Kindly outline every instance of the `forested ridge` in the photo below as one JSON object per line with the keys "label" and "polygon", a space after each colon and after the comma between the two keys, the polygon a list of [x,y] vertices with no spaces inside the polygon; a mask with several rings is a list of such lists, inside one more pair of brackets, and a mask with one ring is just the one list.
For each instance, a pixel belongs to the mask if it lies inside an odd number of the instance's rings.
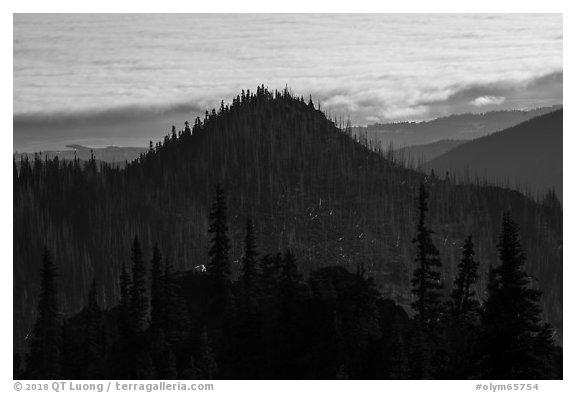
{"label": "forested ridge", "polygon": [[[23,338],[30,333],[37,314],[38,270],[45,244],[58,266],[59,308],[68,317],[85,307],[85,297],[94,282],[92,303],[103,309],[111,309],[123,298],[118,279],[129,262],[135,236],[142,245],[144,269],[149,270],[153,243],[168,258],[174,271],[202,270],[201,265],[210,266],[210,213],[214,187],[219,183],[226,192],[222,204],[228,206],[230,282],[243,278],[243,266],[246,220],[249,216],[258,235],[258,255],[288,254],[279,259],[297,261],[298,271],[311,288],[314,276],[328,271],[351,283],[359,274],[363,280],[374,280],[376,289],[388,300],[377,300],[377,309],[397,302],[412,314],[410,288],[416,249],[412,242],[419,212],[415,202],[419,185],[425,183],[430,194],[428,220],[433,230],[432,241],[437,245],[442,279],[449,284],[457,276],[464,239],[472,235],[478,260],[478,300],[486,296],[489,265],[499,265],[498,245],[503,211],[509,211],[518,222],[527,257],[525,269],[539,280],[532,284],[543,290],[544,317],[558,330],[562,323],[562,209],[552,192],[541,204],[513,191],[479,185],[459,185],[403,168],[352,139],[348,130],[341,130],[312,104],[285,91],[272,93],[260,86],[255,93],[244,92],[229,106],[223,105],[180,131],[174,129],[163,141],[151,146],[149,152],[122,169],[92,160],[82,166],[79,161],[24,160],[14,167],[14,351],[25,352],[28,342]],[[210,291],[201,291],[206,276],[193,273],[179,273],[180,287],[201,297]],[[196,326],[197,348],[206,347],[211,334],[220,337],[217,328]],[[341,374],[358,377],[366,375],[345,365]],[[440,290],[445,297],[450,293],[448,284]],[[393,307],[395,313],[408,317],[401,308]],[[179,375],[185,371],[177,355]],[[184,295],[187,305],[196,303]],[[324,377],[335,377],[330,369]],[[110,318],[117,308],[105,313]]]}
{"label": "forested ridge", "polygon": [[485,300],[477,300],[479,268],[471,235],[466,238],[449,297],[441,293],[446,283],[441,274],[442,262],[427,223],[429,193],[422,183],[418,197],[419,216],[413,241],[416,253],[411,285],[413,318],[409,317],[404,309],[379,293],[372,278],[366,276],[363,263],[353,273],[338,265],[313,270],[307,280],[303,279],[296,256],[288,249],[283,253],[260,255],[252,219],[246,218],[240,276],[231,280],[230,242],[224,191],[218,185],[210,214],[210,259],[207,269],[175,274],[169,258],[154,244],[148,270],[142,252],[142,246],[137,236],[133,239],[129,265],[123,263],[118,282],[121,296],[118,305],[111,309],[102,309],[98,301],[96,281],[92,283],[82,312],[69,318],[62,318],[58,298],[57,269],[50,251],[45,247],[42,261],[38,316],[31,334],[24,368],[19,354],[15,354],[15,379],[420,379],[562,379],[562,350],[555,342],[555,330],[543,320],[539,303],[541,292],[532,288],[533,277],[525,272],[525,255],[517,226],[508,212],[504,213],[497,247],[500,263],[490,267]]}

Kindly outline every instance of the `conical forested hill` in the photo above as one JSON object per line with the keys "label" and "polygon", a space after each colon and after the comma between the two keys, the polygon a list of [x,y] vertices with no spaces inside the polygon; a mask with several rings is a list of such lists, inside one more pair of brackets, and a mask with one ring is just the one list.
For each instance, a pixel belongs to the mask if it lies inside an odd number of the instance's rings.
{"label": "conical forested hill", "polygon": [[537,284],[544,292],[545,317],[560,327],[562,319],[562,209],[553,196],[540,204],[514,191],[478,185],[454,185],[447,181],[402,168],[354,140],[348,132],[341,130],[310,102],[294,97],[287,91],[273,93],[259,86],[256,93],[244,92],[233,101],[178,132],[174,128],[164,140],[151,147],[148,153],[121,169],[91,160],[83,166],[77,161],[42,160],[22,161],[14,179],[14,289],[15,351],[26,347],[24,339],[33,323],[38,281],[37,276],[45,244],[51,250],[59,275],[63,312],[68,315],[79,310],[94,278],[98,284],[99,302],[104,308],[117,304],[119,296],[118,278],[123,263],[129,263],[131,243],[136,235],[140,238],[148,271],[154,243],[170,258],[176,270],[189,270],[208,261],[208,219],[215,186],[219,183],[226,193],[234,276],[239,274],[246,218],[250,216],[254,224],[258,250],[261,255],[289,249],[295,254],[299,268],[305,275],[313,268],[329,265],[340,265],[354,271],[361,263],[375,280],[381,292],[404,305],[409,305],[410,280],[415,252],[413,242],[418,216],[416,201],[419,183],[426,182],[430,192],[430,224],[434,231],[433,240],[440,251],[446,283],[452,283],[464,240],[470,234],[474,240],[481,274],[480,288],[486,287],[488,265],[497,265],[497,243],[502,213],[508,209],[520,226],[528,258],[527,269],[539,279]]}

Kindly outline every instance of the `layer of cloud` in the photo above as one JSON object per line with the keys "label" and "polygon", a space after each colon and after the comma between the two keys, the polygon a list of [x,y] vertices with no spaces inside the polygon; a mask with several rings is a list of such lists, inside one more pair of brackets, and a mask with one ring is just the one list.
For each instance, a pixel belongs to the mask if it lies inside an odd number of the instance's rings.
{"label": "layer of cloud", "polygon": [[480,96],[470,102],[470,104],[476,107],[480,107],[497,105],[501,105],[506,99],[505,97],[501,96]]}
{"label": "layer of cloud", "polygon": [[[559,71],[522,79],[516,78],[483,83],[459,83],[443,86],[423,87],[412,91],[404,89],[394,90],[368,89],[361,91],[339,89],[335,92],[325,93],[327,98],[321,103],[333,113],[355,113],[358,124],[384,123],[389,122],[426,120],[458,113],[478,113],[491,110],[530,109],[561,104],[563,99],[563,72]],[[334,97],[336,93],[339,98],[335,100],[329,97]]]}
{"label": "layer of cloud", "polygon": [[[80,125],[88,118],[101,124],[127,121],[131,118],[163,117],[171,112],[199,112],[219,106],[220,100],[229,102],[242,90],[264,84],[272,89],[282,89],[287,84],[297,95],[313,95],[332,116],[348,118],[359,125],[380,121],[423,120],[455,113],[500,108],[527,108],[562,103],[562,15],[285,15],[107,15],[29,15],[15,14],[14,19],[14,101],[15,135],[23,128],[15,126],[46,121]],[[494,100],[479,97],[503,97],[505,101]]]}

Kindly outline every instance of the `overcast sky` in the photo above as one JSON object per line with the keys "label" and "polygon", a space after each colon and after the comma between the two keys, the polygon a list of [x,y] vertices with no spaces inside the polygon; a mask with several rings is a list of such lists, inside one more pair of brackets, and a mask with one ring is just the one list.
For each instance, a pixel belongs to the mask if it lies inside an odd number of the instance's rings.
{"label": "overcast sky", "polygon": [[[281,89],[287,84],[297,95],[311,95],[334,115],[348,117],[357,125],[379,122],[428,119],[454,113],[519,108],[525,109],[562,103],[562,15],[390,15],[174,15],[16,14],[14,18],[14,148],[52,137],[65,139],[75,135],[102,139],[103,145],[113,140],[96,129],[81,129],[82,124],[103,126],[115,121],[129,122],[133,119],[155,118],[154,129],[142,130],[144,137],[161,137],[169,127],[157,128],[172,119],[179,122],[219,105],[220,99],[229,102],[242,90],[264,84],[272,89]],[[52,135],[55,125],[70,131]],[[121,129],[114,129],[113,136],[120,138],[135,135],[122,135]]]}

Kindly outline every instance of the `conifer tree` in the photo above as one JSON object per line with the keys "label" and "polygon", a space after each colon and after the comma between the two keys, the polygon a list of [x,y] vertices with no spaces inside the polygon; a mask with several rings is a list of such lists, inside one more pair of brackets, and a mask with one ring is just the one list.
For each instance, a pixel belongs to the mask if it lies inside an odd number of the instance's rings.
{"label": "conifer tree", "polygon": [[429,196],[424,184],[421,184],[418,197],[419,219],[417,227],[417,235],[413,240],[417,247],[416,257],[415,261],[417,265],[411,281],[413,287],[412,292],[416,299],[411,305],[416,312],[415,319],[417,323],[415,338],[412,344],[412,350],[414,379],[429,379],[437,376],[436,368],[444,362],[433,359],[440,357],[442,345],[440,339],[439,325],[442,314],[441,292],[442,286],[440,272],[441,264],[438,251],[432,241],[432,232],[426,225],[427,200]]}
{"label": "conifer tree", "polygon": [[462,259],[458,266],[458,275],[454,282],[454,287],[451,294],[451,304],[453,314],[458,317],[463,316],[465,319],[474,318],[469,314],[478,311],[479,303],[475,298],[476,293],[473,286],[478,280],[478,275],[477,271],[479,264],[474,258],[474,245],[472,241],[472,237],[468,236],[465,241],[463,249]]}
{"label": "conifer tree", "polygon": [[57,275],[55,266],[48,248],[44,246],[41,275],[41,281],[40,296],[38,306],[38,318],[34,326],[29,355],[27,362],[28,377],[32,379],[59,379],[61,371],[61,360],[62,328],[58,308],[56,280]]}
{"label": "conifer tree", "polygon": [[[171,132],[171,141],[174,142],[177,140],[176,128],[173,124]],[[188,128],[188,122],[185,123],[187,123],[186,125]]]}
{"label": "conifer tree", "polygon": [[510,212],[505,212],[503,219],[498,248],[501,265],[491,270],[487,299],[483,309],[481,345],[483,355],[480,366],[484,378],[525,379],[538,378],[543,369],[545,359],[538,356],[537,345],[550,340],[538,338],[549,335],[546,325],[542,326],[541,309],[538,303],[541,295],[540,291],[531,288],[532,278],[524,270],[526,257],[520,239],[518,225],[512,220]]}
{"label": "conifer tree", "polygon": [[441,262],[439,257],[439,253],[432,241],[432,236],[433,232],[426,225],[426,212],[428,211],[427,200],[429,195],[424,184],[421,184],[419,192],[418,204],[419,212],[419,219],[417,229],[417,236],[413,240],[417,247],[416,262],[417,266],[414,272],[411,282],[413,287],[412,293],[416,298],[412,305],[416,313],[416,319],[423,325],[430,325],[438,322],[442,309],[441,304],[441,291],[442,287],[440,274]]}
{"label": "conifer tree", "polygon": [[215,198],[210,215],[210,222],[209,233],[212,234],[211,245],[209,252],[210,261],[208,270],[213,282],[216,292],[219,297],[224,297],[229,284],[230,268],[229,255],[230,247],[228,235],[228,227],[226,214],[227,210],[224,191],[219,185],[216,188]]}
{"label": "conifer tree", "polygon": [[451,312],[445,326],[448,343],[448,354],[449,358],[446,378],[461,379],[474,375],[475,352],[480,314],[480,304],[475,298],[474,284],[478,281],[477,271],[479,264],[474,258],[474,247],[471,236],[467,236],[464,244],[461,261],[458,266],[458,274],[454,282],[450,297],[449,306]]}
{"label": "conifer tree", "polygon": [[137,235],[134,239],[133,246],[131,251],[132,269],[132,284],[130,288],[130,313],[133,332],[142,332],[146,326],[148,306],[148,300],[146,294],[146,273],[140,244]]}

